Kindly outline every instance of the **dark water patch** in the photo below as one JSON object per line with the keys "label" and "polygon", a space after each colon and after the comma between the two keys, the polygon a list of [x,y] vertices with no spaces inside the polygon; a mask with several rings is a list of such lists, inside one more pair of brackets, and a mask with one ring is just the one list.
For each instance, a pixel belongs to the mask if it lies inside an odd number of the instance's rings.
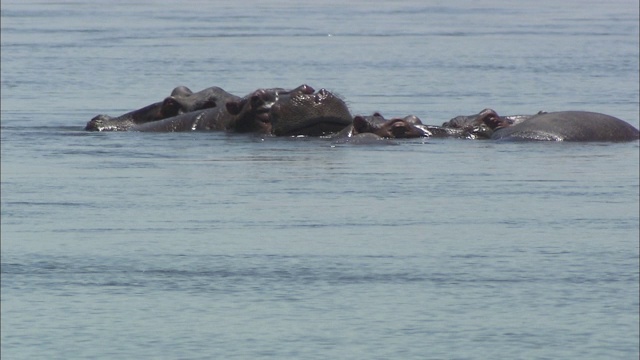
{"label": "dark water patch", "polygon": [[59,207],[74,207],[83,206],[81,207],[92,206],[86,203],[70,202],[49,202],[27,201],[8,201],[3,203],[9,206],[42,206],[46,207],[50,206]]}

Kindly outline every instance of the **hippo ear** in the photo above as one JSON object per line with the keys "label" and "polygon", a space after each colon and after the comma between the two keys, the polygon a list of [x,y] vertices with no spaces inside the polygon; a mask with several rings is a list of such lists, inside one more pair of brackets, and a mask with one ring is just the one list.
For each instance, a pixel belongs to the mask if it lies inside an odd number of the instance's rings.
{"label": "hippo ear", "polygon": [[415,125],[420,125],[424,124],[422,122],[417,116],[413,115],[408,115],[403,118],[404,121],[410,124]]}
{"label": "hippo ear", "polygon": [[297,92],[308,95],[311,94],[313,94],[315,91],[312,87],[306,84],[303,84],[301,85],[292,91],[293,92]]}
{"label": "hippo ear", "polygon": [[241,112],[242,106],[242,105],[239,101],[235,101],[234,100],[226,102],[225,106],[227,111],[232,115],[237,115]]}
{"label": "hippo ear", "polygon": [[193,94],[193,93],[188,87],[184,86],[179,86],[175,88],[174,88],[170,95],[171,96],[187,96]]}
{"label": "hippo ear", "polygon": [[214,108],[218,106],[217,98],[213,97],[211,98],[201,99],[201,100],[190,102],[184,99],[178,99],[178,101],[181,105],[183,112],[189,112],[199,110]]}
{"label": "hippo ear", "polygon": [[217,107],[217,103],[218,99],[216,98],[210,98],[206,100],[205,100],[203,104],[200,106],[204,109]]}
{"label": "hippo ear", "polygon": [[364,117],[360,115],[356,115],[353,120],[353,125],[354,133],[362,133],[369,132],[369,125],[367,121]]}
{"label": "hippo ear", "polygon": [[261,96],[263,94],[261,93],[256,93],[250,97],[250,101],[252,109],[256,109],[260,107],[260,106],[264,104],[264,101]]}

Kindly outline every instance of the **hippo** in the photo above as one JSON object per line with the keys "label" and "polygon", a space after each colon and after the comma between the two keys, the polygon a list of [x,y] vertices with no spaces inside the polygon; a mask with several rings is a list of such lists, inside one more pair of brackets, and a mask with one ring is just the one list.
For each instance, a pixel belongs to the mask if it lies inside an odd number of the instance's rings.
{"label": "hippo", "polygon": [[[240,133],[254,132],[265,134],[272,134],[272,119],[270,110],[275,103],[282,97],[287,97],[299,95],[312,95],[316,90],[309,85],[303,84],[291,90],[287,90],[280,88],[264,89],[255,91],[242,99],[245,101],[233,102],[228,102],[226,108],[229,113],[234,116],[226,125],[228,130]],[[253,108],[255,115],[247,115],[252,113]]]}
{"label": "hippo", "polygon": [[270,109],[269,114],[271,125],[271,133],[276,136],[324,136],[338,132],[352,124],[352,116],[345,102],[326,89],[321,89],[314,93],[302,92],[294,92],[280,96]]}
{"label": "hippo", "polygon": [[222,107],[214,107],[185,113],[160,120],[134,125],[127,129],[129,131],[152,132],[178,132],[196,130],[224,130],[222,118],[226,113]]}
{"label": "hippo", "polygon": [[[464,116],[464,115],[458,116],[442,124],[443,127],[454,128],[464,128],[470,126],[475,126],[483,124],[483,118],[488,115],[498,116],[496,112],[492,109],[487,108],[481,111],[477,114]],[[535,115],[508,115],[509,116],[502,116],[503,121],[507,121],[511,124],[518,123]],[[539,111],[536,115],[539,114],[546,113],[543,111]]]}
{"label": "hippo", "polygon": [[512,122],[499,116],[490,109],[486,109],[482,120],[492,131],[490,138],[494,140],[569,141],[583,142],[587,141],[618,142],[640,140],[640,134],[638,130],[627,122],[612,116],[600,113],[584,111],[564,111],[539,113],[516,122]]}
{"label": "hippo", "polygon": [[[433,136],[462,138],[467,139],[489,139],[494,132],[488,125],[484,123],[484,119],[489,116],[498,117],[506,124],[516,124],[536,115],[518,115],[499,116],[493,109],[485,109],[474,115],[463,115],[457,116],[448,121],[443,123],[441,127],[434,126],[429,129],[435,134]],[[541,111],[536,114],[541,114],[545,112]]]}
{"label": "hippo", "polygon": [[403,118],[398,118],[386,119],[380,113],[376,112],[368,116],[356,115],[353,120],[352,124],[348,126],[333,136],[333,139],[358,137],[367,138],[368,140],[375,139],[374,135],[380,138],[392,139],[403,138],[429,137],[433,134],[424,126],[419,118],[413,115],[410,115]]}
{"label": "hippo", "polygon": [[229,93],[218,87],[210,87],[195,93],[185,86],[178,86],[171,92],[170,96],[161,101],[130,112],[117,117],[111,117],[107,115],[99,115],[90,120],[86,125],[85,130],[90,131],[124,131],[135,125],[156,121],[186,113],[198,110],[219,107],[223,105],[226,101],[240,98]]}
{"label": "hippo", "polygon": [[304,84],[289,91],[282,88],[258,89],[243,97],[229,100],[222,106],[194,111],[158,121],[150,122],[131,127],[131,131],[154,132],[174,132],[198,130],[203,131],[226,131],[243,133],[248,132],[271,134],[271,120],[269,114],[270,109],[280,96],[295,94],[312,94],[315,90],[308,85]]}

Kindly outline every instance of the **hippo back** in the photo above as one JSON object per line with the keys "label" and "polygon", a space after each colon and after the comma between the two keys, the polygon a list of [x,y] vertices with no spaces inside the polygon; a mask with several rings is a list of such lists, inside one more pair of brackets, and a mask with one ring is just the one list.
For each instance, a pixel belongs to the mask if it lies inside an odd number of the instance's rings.
{"label": "hippo back", "polygon": [[636,128],[622,120],[605,114],[582,111],[560,111],[539,114],[514,125],[495,130],[491,139],[504,140],[530,140],[563,141],[631,141],[639,139],[639,133]]}

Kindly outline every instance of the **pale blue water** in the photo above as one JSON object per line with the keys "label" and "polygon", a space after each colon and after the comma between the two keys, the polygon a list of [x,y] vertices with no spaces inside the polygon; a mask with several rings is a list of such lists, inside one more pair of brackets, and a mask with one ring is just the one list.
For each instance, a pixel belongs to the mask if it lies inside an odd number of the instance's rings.
{"label": "pale blue water", "polygon": [[294,87],[303,83],[340,93],[355,113],[381,112],[387,117],[415,114],[431,125],[490,106],[504,115],[575,109],[603,112],[640,125],[638,1],[444,2],[309,2],[105,1],[93,2],[2,1],[1,127],[2,161],[1,184],[1,354],[3,359],[135,358],[140,359],[637,359],[639,355],[639,144],[504,143],[434,139],[399,141],[394,145],[359,146],[314,139],[267,138],[217,133],[85,133],[82,126],[97,113],[117,115],[159,100],[180,84],[197,90],[216,85],[240,96],[258,87]]}

